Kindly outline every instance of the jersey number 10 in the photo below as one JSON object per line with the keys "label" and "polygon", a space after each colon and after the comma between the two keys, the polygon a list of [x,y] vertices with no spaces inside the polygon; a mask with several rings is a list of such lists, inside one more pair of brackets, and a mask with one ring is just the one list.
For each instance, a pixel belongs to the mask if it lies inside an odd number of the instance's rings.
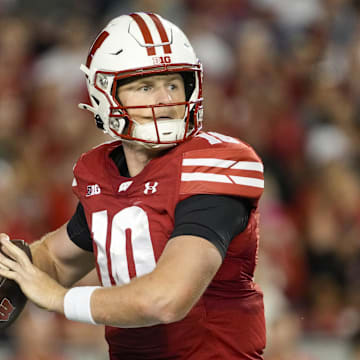
{"label": "jersey number 10", "polygon": [[140,276],[151,272],[156,267],[156,262],[150,234],[148,217],[146,213],[142,208],[135,206],[131,206],[120,211],[113,216],[111,223],[111,231],[108,233],[109,219],[107,210],[96,212],[92,214],[92,229],[94,240],[97,246],[97,261],[102,282],[104,286],[129,283],[131,279],[131,263],[133,263],[135,268],[135,275]]}

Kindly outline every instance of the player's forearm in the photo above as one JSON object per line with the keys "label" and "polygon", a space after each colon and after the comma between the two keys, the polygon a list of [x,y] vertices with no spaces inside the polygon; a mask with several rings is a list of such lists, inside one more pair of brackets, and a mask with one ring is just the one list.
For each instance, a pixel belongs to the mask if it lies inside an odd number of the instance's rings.
{"label": "player's forearm", "polygon": [[[91,300],[91,310],[94,321],[99,324],[128,328],[150,326],[166,322],[161,316],[157,310],[155,305],[152,299],[148,299],[148,296],[138,289],[134,289],[133,286],[129,292],[129,288],[126,284],[124,287],[101,288],[93,293]],[[165,317],[165,312],[162,316]],[[153,311],[150,310],[152,307]]]}
{"label": "player's forearm", "polygon": [[[222,261],[221,256],[216,248],[206,240],[188,236],[183,236],[170,240],[154,271],[141,277],[136,278],[127,285],[115,287],[98,289],[92,295],[90,303],[93,319],[98,323],[122,327],[139,327],[178,321],[184,318],[201,296],[217,271]],[[199,259],[197,253],[204,253],[203,258]]]}
{"label": "player's forearm", "polygon": [[43,238],[31,244],[30,247],[32,255],[33,260],[33,264],[41,270],[46,273],[55,280],[59,282],[59,278],[57,269],[55,263],[50,255],[48,247],[46,246],[45,237],[49,235],[45,235]]}
{"label": "player's forearm", "polygon": [[39,241],[31,245],[31,249],[33,257],[33,263],[36,266],[65,287],[69,287],[84,276],[94,268],[94,263],[93,254],[83,250],[75,245],[68,237],[66,227],[66,223],[58,229],[46,235]]}
{"label": "player's forearm", "polygon": [[91,311],[93,318],[96,323],[126,328],[150,326],[165,323],[169,323],[180,320],[187,314],[191,307],[187,304],[175,304],[175,296],[171,293],[170,289],[166,289],[163,285],[159,285],[151,273],[142,277],[135,279],[129,284],[122,286],[96,289],[91,298]]}
{"label": "player's forearm", "polygon": [[65,267],[57,261],[56,261],[55,257],[51,252],[48,246],[48,237],[54,236],[54,232],[46,235],[40,240],[37,241],[30,245],[33,259],[33,264],[41,270],[46,273],[60,284],[67,287],[72,285],[75,281],[79,280],[76,278],[72,279]]}

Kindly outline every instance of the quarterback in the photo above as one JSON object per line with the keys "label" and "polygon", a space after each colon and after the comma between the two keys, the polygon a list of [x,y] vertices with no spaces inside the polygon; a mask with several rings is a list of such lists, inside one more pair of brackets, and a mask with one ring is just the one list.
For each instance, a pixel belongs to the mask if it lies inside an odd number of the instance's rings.
{"label": "quarterback", "polygon": [[[264,186],[262,161],[251,147],[238,139],[217,133],[202,131],[202,68],[185,34],[172,23],[153,13],[135,13],[114,18],[100,33],[90,49],[86,63],[80,67],[85,74],[91,104],[79,104],[83,108],[92,112],[97,126],[115,139],[82,155],[75,165],[72,189],[78,199],[78,205],[72,218],[64,225],[31,245],[32,263],[23,251],[14,245],[7,234],[0,234],[1,250],[9,256],[0,255],[0,275],[16,281],[29,299],[42,308],[63,314],[70,320],[105,325],[110,359],[185,359],[189,360],[232,359],[261,359],[265,345],[265,325],[262,293],[253,281],[258,249],[258,202]],[[73,287],[75,283],[96,267],[100,286]]]}

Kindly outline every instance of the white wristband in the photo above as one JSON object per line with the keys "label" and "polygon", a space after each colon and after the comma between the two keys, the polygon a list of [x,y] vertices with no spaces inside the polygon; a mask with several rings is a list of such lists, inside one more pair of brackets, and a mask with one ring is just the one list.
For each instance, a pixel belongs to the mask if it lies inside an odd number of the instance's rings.
{"label": "white wristband", "polygon": [[93,324],[96,324],[92,316],[91,312],[90,301],[92,294],[96,289],[101,288],[98,286],[83,286],[79,287],[74,287],[67,291],[64,298],[64,314],[67,319],[82,322]]}

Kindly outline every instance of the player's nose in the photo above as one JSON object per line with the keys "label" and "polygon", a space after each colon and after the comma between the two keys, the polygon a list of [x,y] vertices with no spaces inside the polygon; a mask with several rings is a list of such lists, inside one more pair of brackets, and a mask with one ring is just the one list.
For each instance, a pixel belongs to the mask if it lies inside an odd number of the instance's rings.
{"label": "player's nose", "polygon": [[156,96],[155,100],[156,104],[167,104],[172,102],[172,98],[171,94],[169,90],[166,86],[161,86],[157,89],[155,97]]}

